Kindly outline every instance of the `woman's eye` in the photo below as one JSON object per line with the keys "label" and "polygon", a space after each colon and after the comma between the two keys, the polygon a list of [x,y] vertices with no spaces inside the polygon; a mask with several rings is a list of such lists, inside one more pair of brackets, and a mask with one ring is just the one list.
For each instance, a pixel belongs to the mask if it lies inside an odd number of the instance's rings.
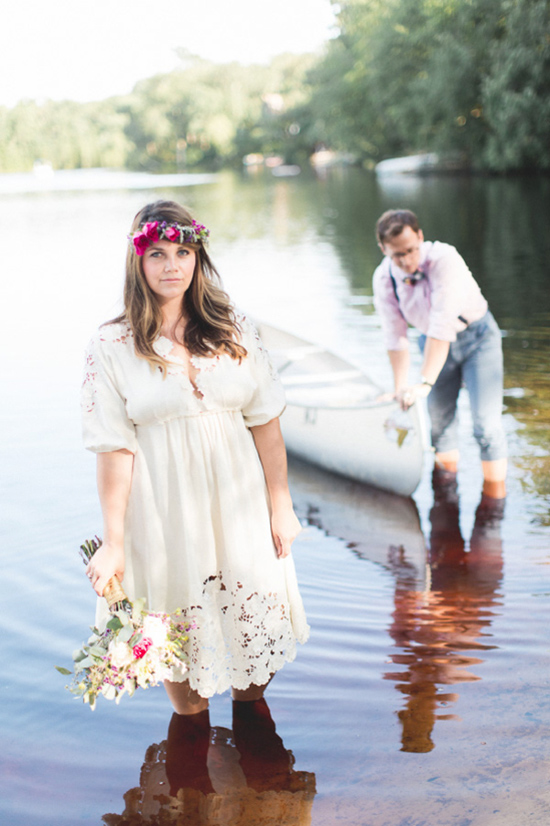
{"label": "woman's eye", "polygon": [[180,249],[178,254],[181,256],[185,257],[185,256],[189,255],[189,250],[185,249]]}

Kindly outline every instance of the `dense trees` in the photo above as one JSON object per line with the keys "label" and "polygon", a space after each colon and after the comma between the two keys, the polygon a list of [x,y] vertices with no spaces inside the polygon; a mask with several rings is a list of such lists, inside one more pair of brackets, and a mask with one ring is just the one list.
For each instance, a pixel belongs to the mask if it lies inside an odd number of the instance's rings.
{"label": "dense trees", "polygon": [[476,168],[500,172],[550,168],[550,0],[339,0],[339,35],[328,44],[322,57],[281,55],[268,66],[215,65],[182,51],[180,70],[140,81],[130,95],[95,103],[21,101],[14,109],[0,108],[0,171],[29,170],[37,159],[47,160],[56,168],[104,166],[164,170],[239,162],[248,153],[281,154],[289,161],[302,159],[320,145],[353,152],[359,161],[372,162],[385,157],[419,151],[454,153]]}
{"label": "dense trees", "polygon": [[[325,125],[332,142],[378,159],[400,153],[427,150],[459,152],[474,166],[499,171],[550,167],[550,3],[546,0],[365,0],[342,0],[340,16],[341,33],[317,68],[311,103],[312,109]],[[324,93],[323,81],[328,81],[328,94]]]}

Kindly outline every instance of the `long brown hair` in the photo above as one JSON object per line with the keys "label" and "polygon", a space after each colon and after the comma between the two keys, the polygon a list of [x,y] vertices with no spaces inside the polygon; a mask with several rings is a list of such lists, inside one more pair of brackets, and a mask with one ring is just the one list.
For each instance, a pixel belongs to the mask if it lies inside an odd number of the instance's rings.
{"label": "long brown hair", "polygon": [[[202,242],[187,245],[196,251],[196,260],[192,281],[182,300],[182,311],[188,318],[184,334],[184,346],[192,355],[211,356],[224,352],[239,360],[247,355],[247,351],[238,341],[241,329],[237,321],[228,296],[220,286],[220,277]],[[162,312],[156,296],[147,284],[142,267],[142,257],[136,255],[134,247],[130,242],[126,260],[126,275],[124,287],[124,312],[110,323],[128,321],[134,336],[136,353],[149,361],[151,365],[160,367],[165,376],[168,362],[154,351],[153,343],[159,334],[162,324]],[[155,221],[181,224],[189,227],[193,220],[188,210],[176,202],[159,200],[144,207],[138,212],[132,223],[131,232],[136,232],[143,223]]]}

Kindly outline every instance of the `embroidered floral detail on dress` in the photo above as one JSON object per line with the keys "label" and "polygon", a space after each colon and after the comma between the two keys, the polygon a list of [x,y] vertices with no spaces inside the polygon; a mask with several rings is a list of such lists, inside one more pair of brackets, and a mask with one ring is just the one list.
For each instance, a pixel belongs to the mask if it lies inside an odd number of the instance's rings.
{"label": "embroidered floral detail on dress", "polygon": [[266,367],[272,381],[278,381],[279,377],[267,350],[263,344],[258,332],[256,328],[244,314],[238,314],[236,318],[243,331],[247,331],[254,339],[257,351],[262,361]]}
{"label": "embroidered floral detail on dress", "polygon": [[126,344],[129,340],[133,341],[133,333],[129,322],[124,321],[114,324],[106,324],[101,327],[99,331],[99,340],[103,342],[119,343]]}
{"label": "embroidered floral detail on dress", "polygon": [[185,377],[188,388],[192,391],[195,398],[203,402],[206,410],[213,406],[208,403],[208,394],[205,384],[206,374],[211,374],[220,361],[220,355],[210,356],[191,355],[189,361],[196,371],[196,375],[191,379],[182,359],[173,353],[174,345],[172,341],[164,336],[159,336],[153,344],[153,348],[157,354],[167,361],[167,375]]}
{"label": "embroidered floral detail on dress", "polygon": [[171,355],[173,347],[171,340],[164,336],[160,336],[153,342],[152,346],[156,354],[167,361],[178,362],[183,365],[183,361],[175,356]]}
{"label": "embroidered floral detail on dress", "polygon": [[[288,603],[281,594],[270,592],[261,595],[256,592],[246,594],[242,583],[237,582],[231,591],[225,584],[223,572],[204,581],[201,604],[192,606],[182,612],[184,616],[194,617],[197,627],[189,632],[189,671],[179,679],[190,679],[191,687],[206,697],[230,688],[245,689],[252,683],[260,685],[267,683],[273,673],[295,658],[297,640],[301,642],[307,638],[308,626],[299,633],[293,628]],[[178,675],[174,674],[171,679],[178,680]]]}
{"label": "embroidered floral detail on dress", "polygon": [[90,348],[86,354],[84,379],[82,387],[81,404],[82,411],[89,414],[94,408],[95,404],[97,371],[95,368],[95,359]]}
{"label": "embroidered floral detail on dress", "polygon": [[[81,408],[84,413],[91,413],[95,407],[97,390],[96,382],[98,375],[94,352],[95,352],[95,342],[93,338],[86,352],[84,381],[82,385],[81,404]],[[127,344],[128,341],[133,341],[133,334],[128,321],[115,324],[107,324],[101,327],[97,336],[97,341],[119,344]]]}

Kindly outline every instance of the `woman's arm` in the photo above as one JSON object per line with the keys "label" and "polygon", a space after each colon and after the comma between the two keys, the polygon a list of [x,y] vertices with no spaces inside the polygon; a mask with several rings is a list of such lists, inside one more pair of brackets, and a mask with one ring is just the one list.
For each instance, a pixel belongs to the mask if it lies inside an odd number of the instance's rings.
{"label": "woman's arm", "polygon": [[275,547],[279,558],[283,558],[289,555],[292,543],[301,530],[301,526],[294,512],[288,486],[286,453],[278,417],[263,425],[255,426],[250,428],[264,471],[272,509],[271,526]]}
{"label": "woman's arm", "polygon": [[121,582],[124,575],[124,522],[129,496],[132,477],[134,454],[127,449],[97,454],[97,486],[103,517],[103,543],[86,568],[86,572],[96,593],[101,597],[108,580],[115,574]]}

